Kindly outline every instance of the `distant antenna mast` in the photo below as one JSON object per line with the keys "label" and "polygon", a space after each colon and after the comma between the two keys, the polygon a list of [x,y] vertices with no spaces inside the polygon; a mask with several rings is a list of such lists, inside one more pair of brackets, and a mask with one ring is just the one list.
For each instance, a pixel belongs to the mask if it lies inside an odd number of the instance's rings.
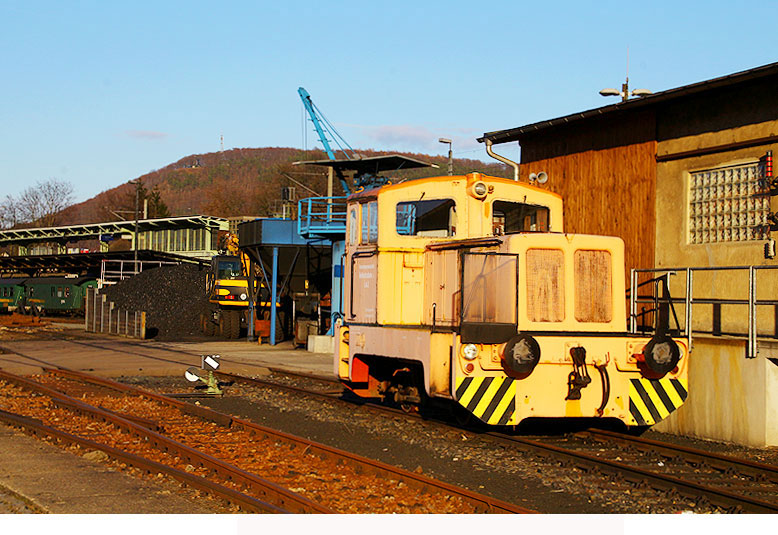
{"label": "distant antenna mast", "polygon": [[223,136],[223,134],[222,133],[220,136],[220,143],[221,149],[220,149],[223,154],[224,149]]}

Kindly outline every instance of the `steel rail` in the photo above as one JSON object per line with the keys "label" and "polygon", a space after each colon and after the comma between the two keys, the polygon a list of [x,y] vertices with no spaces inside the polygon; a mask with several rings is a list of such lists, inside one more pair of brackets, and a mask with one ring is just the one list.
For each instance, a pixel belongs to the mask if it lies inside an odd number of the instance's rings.
{"label": "steel rail", "polygon": [[590,429],[576,434],[584,436],[590,436],[597,439],[620,443],[635,447],[645,451],[654,451],[669,457],[683,455],[686,462],[693,462],[704,463],[722,470],[734,469],[757,477],[762,476],[778,484],[778,466],[753,461],[679,445],[645,438],[625,435],[609,431]]}
{"label": "steel rail", "polygon": [[662,474],[604,459],[584,453],[558,447],[533,440],[507,436],[488,431],[485,435],[501,442],[523,446],[536,452],[549,453],[561,459],[575,463],[590,468],[611,473],[624,478],[635,483],[645,482],[657,490],[674,490],[688,497],[696,499],[704,496],[711,504],[726,508],[740,508],[745,511],[755,513],[770,513],[774,514],[778,512],[778,504],[763,501],[727,491],[722,489],[687,481],[668,475]]}
{"label": "steel rail", "polygon": [[[168,452],[172,451],[191,464],[205,467],[227,480],[248,488],[261,496],[263,500],[292,513],[333,513],[330,509],[297,494],[257,475],[242,470],[230,464],[185,445],[120,416],[95,407],[34,381],[2,371],[0,371],[0,378],[51,398],[57,404],[96,420],[111,424],[145,440],[152,446],[162,451]],[[64,374],[77,374],[78,372],[55,370]],[[200,407],[193,406],[196,410]]]}
{"label": "steel rail", "polygon": [[159,463],[128,452],[68,433],[46,425],[37,420],[6,411],[0,409],[0,421],[10,426],[23,430],[36,437],[46,436],[64,443],[78,446],[88,449],[102,451],[115,460],[144,471],[149,474],[156,473],[163,473],[191,487],[219,497],[248,511],[258,513],[290,513],[285,510],[268,503],[206,479],[200,476],[194,475],[170,466]]}
{"label": "steel rail", "polygon": [[198,406],[142,389],[80,372],[46,368],[47,372],[57,375],[74,378],[113,388],[119,391],[143,396],[179,408],[182,412],[218,423],[225,426],[249,431],[270,440],[283,442],[298,447],[307,449],[324,459],[333,459],[350,464],[365,472],[387,478],[399,479],[411,487],[430,493],[444,493],[458,496],[472,506],[476,512],[493,514],[500,513],[537,513],[535,511],[442,482],[438,480],[316,442],[265,427],[250,421],[220,413],[206,407]]}

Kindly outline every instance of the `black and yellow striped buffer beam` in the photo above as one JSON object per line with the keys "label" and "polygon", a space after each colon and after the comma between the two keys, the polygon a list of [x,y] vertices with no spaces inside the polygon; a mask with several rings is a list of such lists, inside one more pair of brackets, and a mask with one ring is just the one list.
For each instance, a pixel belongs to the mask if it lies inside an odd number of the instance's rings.
{"label": "black and yellow striped buffer beam", "polygon": [[470,412],[484,422],[491,425],[515,425],[515,413],[516,379],[504,377],[467,377],[465,378],[457,378],[455,395],[458,402]]}
{"label": "black and yellow striped buffer beam", "polygon": [[672,412],[681,406],[688,397],[688,383],[677,378],[665,378],[659,379],[630,379],[629,391],[630,411],[634,424],[642,426],[655,424],[665,418]]}

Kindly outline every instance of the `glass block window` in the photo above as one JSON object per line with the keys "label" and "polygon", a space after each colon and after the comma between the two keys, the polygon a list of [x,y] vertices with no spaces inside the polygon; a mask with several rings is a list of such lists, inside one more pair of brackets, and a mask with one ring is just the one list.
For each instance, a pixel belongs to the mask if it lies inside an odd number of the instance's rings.
{"label": "glass block window", "polygon": [[757,162],[749,164],[718,168],[690,173],[689,242],[693,244],[763,240],[767,238],[770,197],[762,188],[763,173],[762,166]]}

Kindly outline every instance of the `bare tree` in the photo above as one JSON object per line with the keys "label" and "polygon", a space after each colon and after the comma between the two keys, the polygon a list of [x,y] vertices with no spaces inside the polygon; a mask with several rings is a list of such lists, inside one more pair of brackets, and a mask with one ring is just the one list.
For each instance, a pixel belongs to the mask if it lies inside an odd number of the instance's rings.
{"label": "bare tree", "polygon": [[17,201],[12,195],[6,195],[1,204],[0,205],[0,228],[12,228],[20,222],[20,215]]}
{"label": "bare tree", "polygon": [[52,178],[45,181],[39,181],[35,186],[31,186],[24,190],[16,201],[16,208],[19,221],[27,222],[37,227],[47,227],[56,225],[61,211],[72,203],[74,195],[74,189],[71,183]]}

